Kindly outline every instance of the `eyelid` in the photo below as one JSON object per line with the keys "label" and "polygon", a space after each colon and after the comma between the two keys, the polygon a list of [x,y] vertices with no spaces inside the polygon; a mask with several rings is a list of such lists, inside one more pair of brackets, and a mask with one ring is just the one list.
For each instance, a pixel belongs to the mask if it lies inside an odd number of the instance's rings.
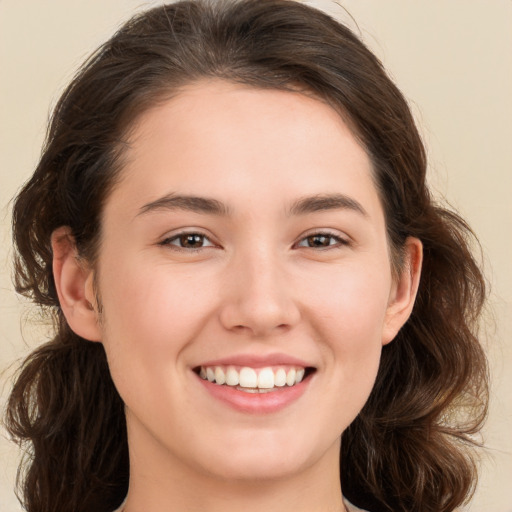
{"label": "eyelid", "polygon": [[[198,251],[214,247],[219,247],[219,245],[214,241],[212,236],[206,233],[201,228],[188,228],[182,229],[173,233],[167,234],[157,245],[170,248],[173,250],[180,251],[191,252]],[[179,247],[181,246],[173,244],[170,242],[177,240],[181,237],[188,235],[197,235],[202,237],[210,243],[208,245],[202,247],[194,248]]]}
{"label": "eyelid", "polygon": [[294,245],[294,247],[306,247],[298,245],[307,239],[307,238],[317,236],[326,236],[335,239],[338,243],[324,247],[307,247],[305,248],[320,250],[334,249],[343,246],[348,246],[352,244],[351,238],[347,235],[341,232],[332,229],[326,228],[317,228],[319,229],[314,229],[301,235],[297,242]]}
{"label": "eyelid", "polygon": [[[157,245],[179,251],[191,252],[198,251],[214,247],[220,247],[211,235],[205,233],[203,229],[190,227],[166,235]],[[351,245],[352,241],[349,236],[336,230],[325,228],[317,228],[303,233],[293,245],[294,248],[301,247],[300,243],[304,242],[307,238],[317,236],[325,236],[335,239],[338,243],[323,247],[305,247],[311,249],[322,250],[339,248],[341,246],[346,246]],[[208,245],[195,248],[180,247],[179,245],[170,243],[186,235],[197,235],[208,241]]]}

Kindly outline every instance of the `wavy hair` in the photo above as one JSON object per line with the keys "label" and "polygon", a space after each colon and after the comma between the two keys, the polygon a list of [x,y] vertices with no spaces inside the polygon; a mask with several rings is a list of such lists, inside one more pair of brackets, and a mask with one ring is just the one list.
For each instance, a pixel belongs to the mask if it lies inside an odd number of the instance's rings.
{"label": "wavy hair", "polygon": [[473,435],[479,431],[487,409],[488,380],[486,359],[477,337],[478,320],[485,298],[484,279],[470,249],[475,239],[469,227],[458,215],[434,203],[425,182],[426,166],[425,150],[404,97],[389,78],[378,60],[348,28],[318,10],[292,0],[182,1],[150,10],[133,18],[91,56],[67,88],[55,108],[39,165],[14,202],[15,290],[33,300],[55,319],[55,338],[34,351],[20,367],[8,404],[5,423],[13,437],[28,450],[19,472],[19,495],[28,512],[47,512],[59,510],[110,512],[124,500],[129,480],[128,448],[123,404],[113,384],[102,345],[82,339],[70,330],[60,309],[52,274],[51,233],[60,226],[70,226],[80,254],[94,265],[100,236],[102,208],[122,169],[123,141],[140,112],[179,92],[180,87],[211,77],[260,88],[301,91],[327,102],[343,117],[372,160],[375,180],[384,209],[389,242],[396,271],[400,272],[400,252],[408,235],[421,239],[424,249],[424,266],[413,314],[392,343],[384,347],[375,386],[362,411],[342,436],[341,483],[345,495],[356,505],[377,512],[450,512],[470,497],[476,481],[476,467],[471,448]]}

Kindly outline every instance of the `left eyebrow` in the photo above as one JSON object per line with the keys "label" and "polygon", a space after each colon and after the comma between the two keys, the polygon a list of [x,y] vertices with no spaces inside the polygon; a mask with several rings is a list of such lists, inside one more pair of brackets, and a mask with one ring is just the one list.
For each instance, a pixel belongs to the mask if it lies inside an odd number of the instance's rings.
{"label": "left eyebrow", "polygon": [[228,215],[229,211],[225,204],[217,200],[210,198],[186,195],[177,195],[172,193],[148,203],[141,207],[137,215],[141,215],[155,211],[164,210],[183,210],[203,214],[223,215]]}
{"label": "left eyebrow", "polygon": [[331,210],[344,209],[350,210],[360,214],[365,217],[368,217],[368,213],[359,202],[352,198],[343,194],[321,194],[317,195],[301,198],[294,202],[288,211],[288,215],[301,215],[305,214]]}

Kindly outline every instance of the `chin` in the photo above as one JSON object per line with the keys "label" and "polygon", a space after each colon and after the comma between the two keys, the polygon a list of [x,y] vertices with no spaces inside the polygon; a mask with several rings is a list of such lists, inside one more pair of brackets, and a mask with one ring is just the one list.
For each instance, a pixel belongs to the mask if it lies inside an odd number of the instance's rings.
{"label": "chin", "polygon": [[210,446],[206,457],[207,467],[203,458],[203,467],[208,473],[213,474],[224,480],[243,482],[285,479],[303,471],[313,463],[316,458],[313,453],[308,456],[308,451],[303,442],[295,445],[274,439],[270,442],[265,442],[265,435],[260,433],[253,436],[251,443],[246,443],[242,447],[239,443],[235,446],[231,443],[224,445],[218,443],[213,454]]}
{"label": "chin", "polygon": [[221,479],[241,483],[245,483],[271,481],[275,481],[288,478],[301,471],[303,465],[298,461],[288,459],[284,461],[280,460],[264,459],[260,457],[259,460],[252,459],[248,460],[243,460],[243,458],[217,465],[213,468],[209,468],[210,472],[214,472],[217,477]]}

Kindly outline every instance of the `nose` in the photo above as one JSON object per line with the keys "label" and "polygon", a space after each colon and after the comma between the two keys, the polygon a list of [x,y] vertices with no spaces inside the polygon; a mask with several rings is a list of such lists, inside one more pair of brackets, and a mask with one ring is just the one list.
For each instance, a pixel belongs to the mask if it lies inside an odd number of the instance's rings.
{"label": "nose", "polygon": [[278,257],[269,251],[260,251],[249,255],[239,255],[226,270],[227,278],[222,292],[223,298],[220,314],[220,321],[227,330],[247,333],[254,337],[268,337],[275,333],[289,330],[300,321],[300,309],[293,290],[293,284]]}

